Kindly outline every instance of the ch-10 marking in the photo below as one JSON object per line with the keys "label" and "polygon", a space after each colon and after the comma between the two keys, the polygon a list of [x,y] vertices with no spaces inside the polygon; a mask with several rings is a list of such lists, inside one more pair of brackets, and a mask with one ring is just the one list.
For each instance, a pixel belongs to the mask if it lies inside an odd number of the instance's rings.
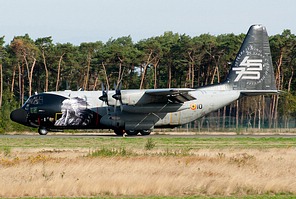
{"label": "ch-10 marking", "polygon": [[190,105],[190,109],[192,110],[201,109],[203,108],[203,105],[201,104],[196,104],[194,103]]}

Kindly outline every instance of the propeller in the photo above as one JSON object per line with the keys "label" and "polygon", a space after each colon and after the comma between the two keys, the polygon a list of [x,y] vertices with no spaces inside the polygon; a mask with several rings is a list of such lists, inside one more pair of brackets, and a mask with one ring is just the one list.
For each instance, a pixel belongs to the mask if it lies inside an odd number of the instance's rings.
{"label": "propeller", "polygon": [[101,86],[102,86],[102,96],[99,97],[100,100],[107,103],[108,106],[108,88],[106,91],[104,86],[103,82]]}
{"label": "propeller", "polygon": [[102,102],[101,107],[103,107],[103,103],[106,103],[107,104],[106,108],[107,112],[108,115],[109,113],[108,105],[109,107],[108,98],[108,87],[106,91],[104,84],[102,83],[101,87],[102,85],[102,94],[99,98]]}
{"label": "propeller", "polygon": [[114,87],[115,93],[112,97],[117,100],[121,100],[121,89],[122,83],[119,84],[119,86],[114,83]]}
{"label": "propeller", "polygon": [[122,102],[121,91],[122,83],[121,81],[119,85],[116,85],[114,82],[114,86],[115,94],[111,96],[116,100],[114,107],[114,112],[116,112],[117,102],[118,101],[119,101],[121,109],[122,112]]}

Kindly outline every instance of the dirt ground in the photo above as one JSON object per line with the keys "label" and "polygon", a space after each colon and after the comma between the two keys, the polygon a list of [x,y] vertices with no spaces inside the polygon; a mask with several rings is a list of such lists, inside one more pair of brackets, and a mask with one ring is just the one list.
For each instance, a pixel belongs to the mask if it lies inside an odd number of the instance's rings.
{"label": "dirt ground", "polygon": [[223,196],[236,195],[234,196],[265,194],[296,194],[296,147],[280,149],[200,149],[189,155],[168,156],[151,154],[145,154],[145,151],[137,151],[137,155],[127,156],[89,157],[90,149],[86,149],[18,148],[2,150],[0,154],[0,197],[58,197],[123,196],[185,196],[190,195]]}

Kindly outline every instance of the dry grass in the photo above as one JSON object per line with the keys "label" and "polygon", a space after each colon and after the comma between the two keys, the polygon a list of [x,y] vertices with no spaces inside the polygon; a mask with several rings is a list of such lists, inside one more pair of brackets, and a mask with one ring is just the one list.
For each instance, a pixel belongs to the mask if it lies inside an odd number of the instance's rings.
{"label": "dry grass", "polygon": [[86,157],[90,152],[86,149],[65,149],[61,150],[45,149],[14,149],[6,152],[2,151],[0,157],[0,197],[53,197],[58,196],[62,197],[95,196],[143,196],[151,195],[156,196],[213,195],[227,196],[232,195],[238,196],[252,194],[296,194],[296,148],[286,149],[200,149],[183,156],[171,156],[155,155],[158,151],[151,151],[148,156],[145,151],[137,151],[137,155],[131,156],[91,157]]}

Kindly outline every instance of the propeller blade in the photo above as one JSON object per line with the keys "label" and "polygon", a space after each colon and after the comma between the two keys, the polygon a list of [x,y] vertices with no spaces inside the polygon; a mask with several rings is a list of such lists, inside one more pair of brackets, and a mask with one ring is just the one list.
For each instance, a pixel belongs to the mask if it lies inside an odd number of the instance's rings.
{"label": "propeller blade", "polygon": [[121,84],[122,86],[121,82],[120,84],[116,86],[115,82],[114,85],[115,93],[112,97],[117,100],[121,100]]}
{"label": "propeller blade", "polygon": [[99,97],[100,101],[101,99],[102,101],[107,103],[108,105],[108,90],[106,91],[103,82],[102,85],[102,96]]}
{"label": "propeller blade", "polygon": [[102,96],[99,97],[99,98],[102,102],[101,107],[103,107],[104,103],[107,104],[106,109],[107,114],[109,114],[109,110],[108,105],[109,107],[108,98],[108,88],[106,91],[104,86],[103,82],[101,86],[102,90]]}
{"label": "propeller blade", "polygon": [[114,112],[116,111],[117,103],[118,100],[120,104],[121,111],[123,110],[122,106],[121,93],[122,82],[121,81],[119,85],[117,85],[114,83],[115,94],[112,96],[116,101],[114,107]]}

